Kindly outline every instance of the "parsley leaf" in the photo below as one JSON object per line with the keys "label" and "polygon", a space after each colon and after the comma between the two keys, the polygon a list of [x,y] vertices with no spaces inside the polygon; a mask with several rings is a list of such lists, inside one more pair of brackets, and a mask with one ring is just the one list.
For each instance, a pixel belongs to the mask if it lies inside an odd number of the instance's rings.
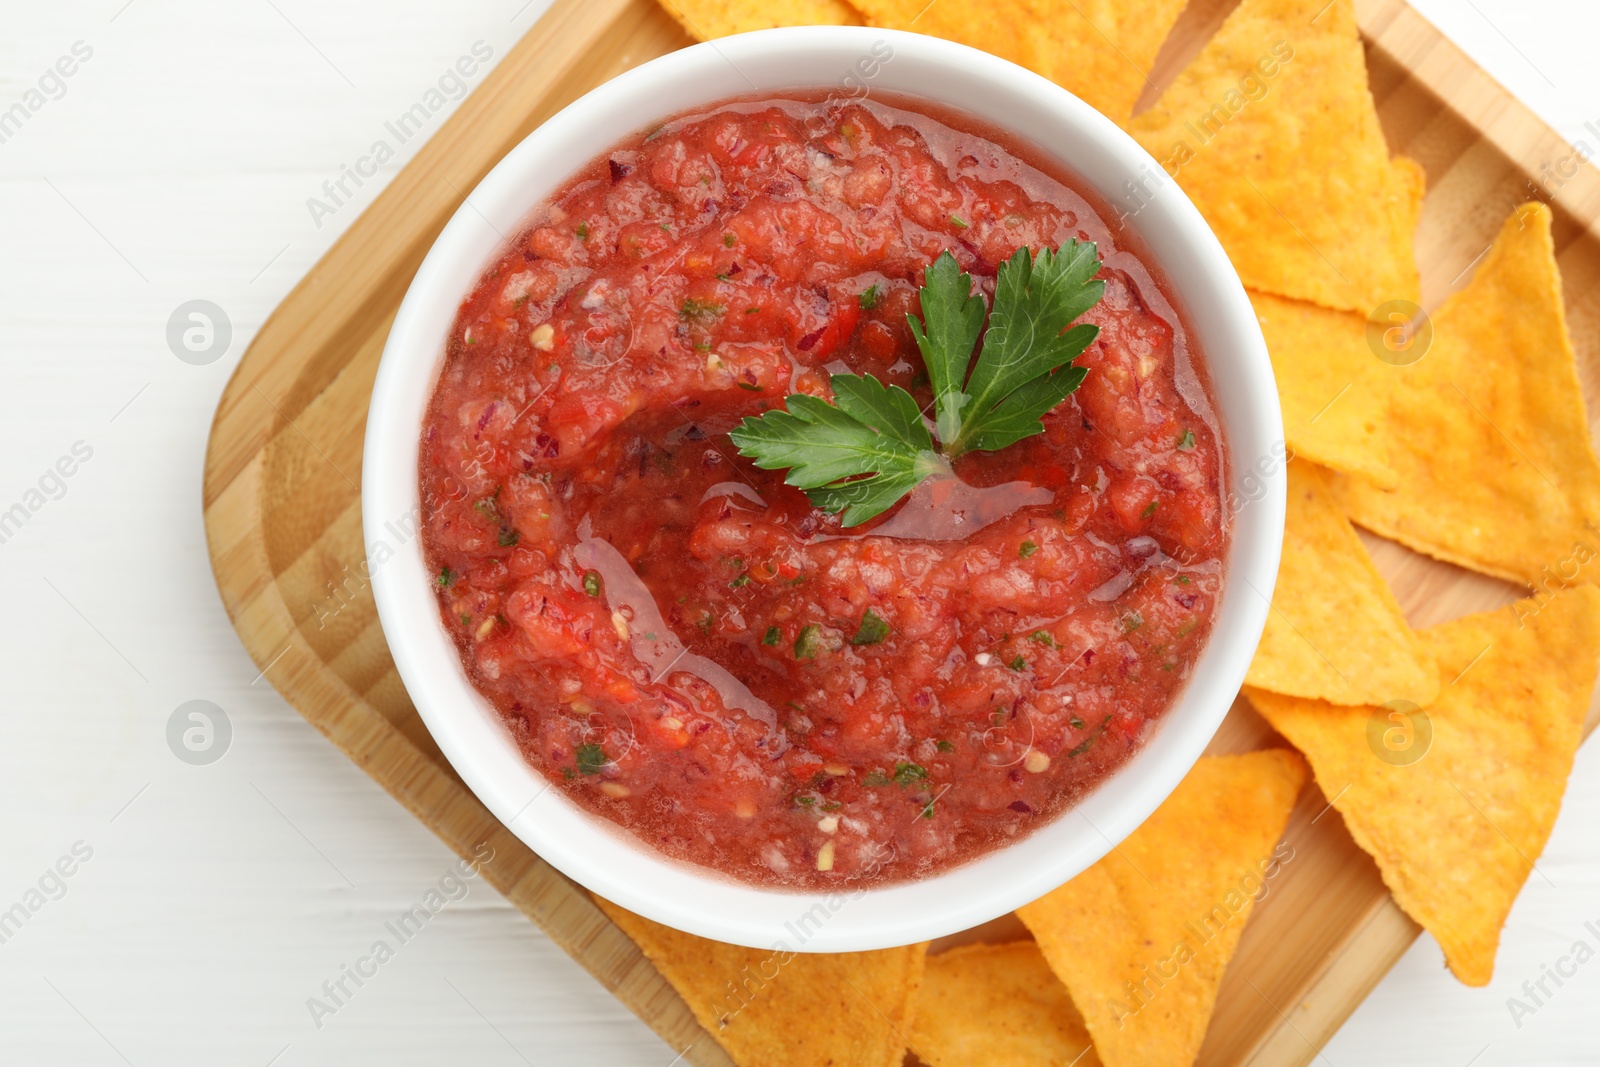
{"label": "parsley leaf", "polygon": [[583,744],[576,749],[576,764],[578,773],[584,775],[593,775],[599,773],[606,763],[607,759],[601,746],[597,744]]}
{"label": "parsley leaf", "polygon": [[959,433],[961,409],[967,399],[962,390],[973,351],[984,324],[984,306],[981,298],[972,293],[971,275],[961,272],[954,257],[946,251],[925,269],[925,284],[920,291],[923,319],[919,322],[912,314],[907,316],[908,326],[922,354],[935,401],[935,424],[941,442],[953,441]]}
{"label": "parsley leaf", "polygon": [[685,299],[679,310],[679,318],[686,322],[704,324],[711,322],[724,313],[725,306],[712,301],[691,297]]}
{"label": "parsley leaf", "polygon": [[813,659],[821,646],[820,627],[816,624],[807,624],[801,628],[793,647],[796,659]]}
{"label": "parsley leaf", "polygon": [[929,778],[929,774],[926,769],[917,764],[906,761],[896,762],[893,774],[893,781],[902,787],[906,787],[915,781]]}
{"label": "parsley leaf", "polygon": [[771,409],[758,417],[748,417],[729,434],[737,448],[764,470],[788,469],[785,483],[804,489],[814,504],[832,512],[844,511],[844,526],[858,525],[888,509],[926,477],[944,468],[912,396],[898,386],[885,386],[874,377],[839,374],[832,377],[835,405],[806,394],[790,394],[783,409]]}
{"label": "parsley leaf", "polygon": [[1069,758],[1074,758],[1085,754],[1106,728],[1111,718],[1111,714],[1106,714],[1101,721],[1085,739],[1067,753]]}
{"label": "parsley leaf", "polygon": [[877,644],[885,640],[890,631],[889,624],[870,607],[865,610],[859,629],[849,643],[856,646]]}
{"label": "parsley leaf", "polygon": [[[834,404],[806,394],[790,394],[784,406],[744,420],[730,435],[740,452],[767,470],[789,469],[785,482],[805,491],[815,506],[842,515],[844,527],[856,526],[883,513],[929,476],[949,473],[949,460],[971,450],[993,451],[1043,431],[1042,417],[1081,385],[1088,371],[1072,364],[1099,333],[1092,323],[1071,324],[1103,297],[1104,283],[1093,279],[1101,265],[1095,244],[1071,240],[1056,251],[1021,248],[998,268],[993,308],[985,335],[985,304],[950,252],[943,252],[925,270],[920,295],[922,319],[908,314],[907,323],[923,357],[934,400],[934,429],[931,435],[912,396],[898,386],[886,386],[870,375],[833,374]],[[981,335],[984,342],[975,362],[972,358]]]}
{"label": "parsley leaf", "polygon": [[955,455],[973,449],[992,451],[1044,430],[1039,418],[1080,386],[1088,371],[1068,365],[1097,337],[1098,327],[1086,323],[1066,328],[1103,297],[1104,283],[1093,279],[1101,266],[1094,244],[1070,241],[1057,252],[1043,250],[1035,257],[1024,247],[998,268],[994,306],[983,348],[964,390],[967,396],[961,431],[953,440],[940,437]]}

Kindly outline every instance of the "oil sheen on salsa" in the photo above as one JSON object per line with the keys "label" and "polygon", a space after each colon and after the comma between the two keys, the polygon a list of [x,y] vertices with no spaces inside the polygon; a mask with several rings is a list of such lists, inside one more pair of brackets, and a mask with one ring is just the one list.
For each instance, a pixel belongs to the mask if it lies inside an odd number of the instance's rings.
{"label": "oil sheen on salsa", "polygon": [[[840,102],[803,94],[723,102],[640,133],[589,164],[543,205],[461,305],[420,439],[424,537],[442,615],[474,684],[497,708],[530,762],[570,799],[666,855],[749,883],[797,888],[879,884],[931,875],[1016,839],[1060,813],[1129,757],[1177,697],[1207,636],[1219,595],[1229,522],[1220,487],[1221,447],[1200,361],[1148,258],[1063,169],[967,118],[903,99]],[[1087,381],[1044,419],[1046,431],[1005,449],[957,459],[954,480],[928,483],[887,515],[851,530],[736,452],[727,431],[797,391],[828,398],[830,372],[870,373],[932,403],[921,360],[907,325],[926,264],[949,249],[989,300],[998,264],[1020,247],[1055,248],[1071,237],[1099,243],[1106,297],[1086,315],[1101,332],[1081,358]]]}

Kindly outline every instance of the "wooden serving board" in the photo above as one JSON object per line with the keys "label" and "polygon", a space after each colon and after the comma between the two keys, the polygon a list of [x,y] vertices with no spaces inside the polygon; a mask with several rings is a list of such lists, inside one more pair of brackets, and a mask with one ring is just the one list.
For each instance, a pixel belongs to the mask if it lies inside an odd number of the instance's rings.
{"label": "wooden serving board", "polygon": [[[487,840],[496,856],[483,872],[491,883],[693,1064],[730,1063],[666,982],[580,889],[534,855],[487,812],[448,766],[408,698],[389,656],[366,579],[358,490],[368,397],[391,320],[423,255],[467,192],[519,140],[568,101],[630,67],[691,42],[652,0],[558,0],[285,300],[246,352],[218,406],[205,465],[204,508],[212,565],[229,616],[265,677],[313,724],[463,857]],[[1551,203],[1570,320],[1590,412],[1600,411],[1600,180],[1588,166],[1556,188],[1536,185],[1546,166],[1571,158],[1571,149],[1400,0],[1356,0],[1379,111],[1392,147],[1425,165],[1430,186],[1416,248],[1429,308],[1461,283],[1513,205],[1537,195]],[[1302,798],[1286,834],[1295,851],[1252,916],[1223,985],[1200,1062],[1211,1065],[1307,1063],[1413,941],[1420,931],[1393,903],[1370,859],[1353,844],[1337,814],[1313,785]],[[1515,588],[1367,539],[1414,625],[1427,625],[1509,601]],[[1235,0],[1194,0],[1159,57],[1146,104],[1202,46]],[[1211,751],[1242,751],[1275,742],[1271,731],[1241,700],[1226,721]],[[1025,935],[1013,919],[936,944]]]}

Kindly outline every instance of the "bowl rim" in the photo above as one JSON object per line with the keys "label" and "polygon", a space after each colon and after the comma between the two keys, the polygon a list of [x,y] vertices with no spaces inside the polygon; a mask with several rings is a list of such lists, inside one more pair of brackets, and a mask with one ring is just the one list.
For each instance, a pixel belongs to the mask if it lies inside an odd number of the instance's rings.
{"label": "bowl rim", "polygon": [[[777,951],[833,952],[879,949],[927,940],[979,925],[1040,897],[1101,858],[1149,816],[1200,757],[1235,699],[1263,628],[1277,573],[1286,501],[1286,455],[1275,383],[1260,329],[1245,291],[1215,236],[1177,185],[1129,135],[1069,92],[1014,64],[963,45],[917,34],[863,27],[800,27],[758,31],[694,45],[643,64],[597,87],[541,124],[492,168],[453,215],[423,259],[391,328],[373,387],[363,453],[362,518],[370,579],[381,625],[403,683],[445,757],[488,810],[542,859],[589,890],[655,922],[717,941]],[[534,208],[578,169],[544,160],[590,159],[658,118],[735,96],[836,85],[855,95],[860,87],[923,99],[975,115],[1066,165],[1128,224],[1165,277],[1206,363],[1228,462],[1224,491],[1234,524],[1222,593],[1210,636],[1185,687],[1146,743],[1079,803],[1015,842],[926,878],[828,894],[759,887],[669,859],[568,801],[525,761],[492,706],[473,688],[442,625],[421,547],[418,435],[459,303]]]}

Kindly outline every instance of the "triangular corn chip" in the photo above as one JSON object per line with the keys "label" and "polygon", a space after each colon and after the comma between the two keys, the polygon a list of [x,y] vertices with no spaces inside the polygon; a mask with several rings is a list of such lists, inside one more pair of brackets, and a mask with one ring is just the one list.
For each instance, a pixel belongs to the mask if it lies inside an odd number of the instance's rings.
{"label": "triangular corn chip", "polygon": [[927,943],[879,951],[831,954],[749,949],[717,942],[665,927],[596,897],[596,903],[627,934],[683,998],[698,1021],[711,1033],[740,1067],[898,1067],[904,1055],[927,950]]}
{"label": "triangular corn chip", "polygon": [[1412,246],[1422,201],[1421,170],[1411,161],[1391,161],[1368,86],[1364,55],[1350,0],[1243,0],[1200,54],[1149,111],[1133,119],[1132,133],[1178,182],[1209,222],[1247,287],[1367,315],[1390,299],[1418,300],[1419,282]]}
{"label": "triangular corn chip", "polygon": [[1600,463],[1596,462],[1565,319],[1547,206],[1528,203],[1512,214],[1468,286],[1449,297],[1432,318],[1433,345],[1415,364],[1388,369],[1392,376],[1391,461],[1399,476],[1398,490],[1387,493],[1359,476],[1344,479],[1342,502],[1354,522],[1436,558],[1535,587],[1555,587],[1576,579],[1582,566],[1600,553]]}
{"label": "triangular corn chip", "polygon": [[704,41],[737,33],[784,26],[823,25],[861,25],[860,13],[844,0],[658,0],[663,8],[695,38]]}
{"label": "triangular corn chip", "polygon": [[921,1060],[931,1067],[1096,1067],[1099,1062],[1090,1050],[1090,1038],[1065,986],[1050,969],[1035,941],[1020,941],[1003,944],[972,944],[929,957],[917,1009],[911,1044]]}
{"label": "triangular corn chip", "polygon": [[1393,487],[1398,477],[1389,463],[1388,390],[1393,383],[1389,366],[1376,358],[1367,341],[1367,320],[1362,315],[1252,291],[1249,295],[1268,347],[1280,397],[1286,443],[1293,454],[1341,472],[1362,474],[1378,486]]}
{"label": "triangular corn chip", "polygon": [[1420,713],[1408,706],[1350,708],[1246,689],[1253,706],[1310,760],[1319,785],[1342,815],[1354,840],[1374,857],[1398,904],[1439,941],[1450,969],[1468,986],[1489,983],[1502,925],[1550,834],[1570,772],[1600,663],[1600,588],[1579,585],[1542,601],[1533,599],[1422,631],[1420,637],[1437,661],[1444,686],[1435,702]]}
{"label": "triangular corn chip", "polygon": [[1291,750],[1277,749],[1201,759],[1158,810],[1114,851],[1063,886],[1018,911],[1082,1013],[1100,1059],[1107,1067],[1182,1066],[1192,1063],[1202,1043],[1222,976],[1258,893],[1282,861],[1275,850],[1306,776],[1305,762]]}
{"label": "triangular corn chip", "polygon": [[990,0],[984,3],[929,3],[925,0],[860,0],[855,4],[875,26],[915,31],[973,46],[1033,70],[1074,93],[1120,125],[1126,126],[1163,43],[1188,0],[1078,0],[1066,3],[1049,0]]}
{"label": "triangular corn chip", "polygon": [[1379,704],[1403,698],[1425,706],[1438,694],[1438,674],[1405,619],[1393,595],[1333,497],[1322,469],[1297,458],[1288,465],[1289,489],[1283,555],[1269,617],[1246,680],[1248,684],[1276,692],[1348,705]]}

